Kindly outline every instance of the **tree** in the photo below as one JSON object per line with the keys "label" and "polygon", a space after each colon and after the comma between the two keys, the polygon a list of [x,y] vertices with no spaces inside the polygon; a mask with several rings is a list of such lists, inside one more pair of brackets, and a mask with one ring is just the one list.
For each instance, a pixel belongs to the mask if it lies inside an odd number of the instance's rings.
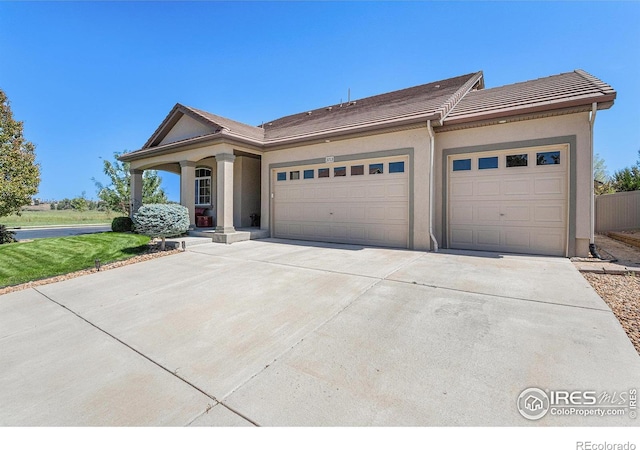
{"label": "tree", "polygon": [[[109,209],[129,215],[130,204],[131,200],[129,163],[121,162],[117,159],[121,153],[115,152],[113,162],[104,159],[103,173],[108,176],[111,181],[106,186],[92,177],[98,192],[98,198],[104,202]],[[150,203],[167,203],[168,201],[165,191],[161,187],[162,180],[157,171],[151,170],[146,170],[143,175],[142,198],[143,204]]]}
{"label": "tree", "polygon": [[596,195],[600,195],[614,192],[612,185],[611,187],[610,179],[606,165],[605,160],[598,155],[600,154],[594,154],[594,171],[593,175],[594,181],[594,190]]}
{"label": "tree", "polygon": [[72,209],[79,211],[86,211],[89,207],[89,203],[87,199],[86,200],[86,195],[85,191],[83,191],[80,197],[77,197],[71,200],[70,202]]}
{"label": "tree", "polygon": [[609,176],[605,161],[596,153],[594,156],[594,171],[593,175],[594,179],[602,183],[607,183],[609,179]]}
{"label": "tree", "polygon": [[40,167],[35,161],[35,145],[24,138],[23,133],[23,123],[14,120],[9,101],[5,93],[0,88],[0,217],[20,213],[21,207],[30,204],[33,196],[37,193],[40,180]]}
{"label": "tree", "polygon": [[619,171],[615,172],[612,178],[611,183],[616,192],[640,190],[640,149],[638,152],[638,159],[635,165],[631,167],[627,167]]}

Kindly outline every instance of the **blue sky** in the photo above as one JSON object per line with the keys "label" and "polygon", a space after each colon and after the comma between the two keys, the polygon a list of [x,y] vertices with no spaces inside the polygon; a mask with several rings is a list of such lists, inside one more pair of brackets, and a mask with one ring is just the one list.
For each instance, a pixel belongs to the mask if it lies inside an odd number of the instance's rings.
{"label": "blue sky", "polygon": [[[614,108],[597,113],[595,150],[604,158],[610,173],[635,163],[640,145],[640,2],[178,2],[0,2],[0,86],[11,100],[14,116],[25,123],[25,137],[35,143],[42,173],[39,197],[46,199],[72,198],[84,192],[91,198],[97,196],[92,176],[104,181],[101,158],[112,159],[113,152],[140,148],[177,101],[253,125],[286,115],[339,102],[350,87],[352,100],[476,71],[484,70],[486,88],[537,78],[582,68],[613,86],[619,92]],[[161,172],[171,200],[179,200],[178,177]]]}

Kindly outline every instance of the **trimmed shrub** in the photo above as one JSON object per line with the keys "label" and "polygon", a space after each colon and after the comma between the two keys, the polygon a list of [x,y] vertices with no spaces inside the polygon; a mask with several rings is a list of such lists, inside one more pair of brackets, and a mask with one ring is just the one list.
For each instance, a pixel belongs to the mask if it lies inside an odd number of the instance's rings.
{"label": "trimmed shrub", "polygon": [[151,238],[162,238],[161,250],[165,250],[165,238],[180,235],[188,230],[190,223],[188,209],[183,206],[175,204],[149,204],[141,207],[133,216],[134,232],[148,236]]}
{"label": "trimmed shrub", "polygon": [[129,232],[133,230],[133,222],[131,218],[127,217],[117,217],[112,220],[111,228],[113,232]]}
{"label": "trimmed shrub", "polygon": [[7,229],[5,225],[0,225],[0,244],[16,242],[18,241],[15,238],[15,232],[11,230]]}

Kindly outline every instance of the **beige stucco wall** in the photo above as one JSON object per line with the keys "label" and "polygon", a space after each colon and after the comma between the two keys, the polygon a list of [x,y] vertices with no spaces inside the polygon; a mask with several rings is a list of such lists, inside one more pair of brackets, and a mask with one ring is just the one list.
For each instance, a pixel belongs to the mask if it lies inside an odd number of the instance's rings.
{"label": "beige stucco wall", "polygon": [[238,156],[235,161],[234,166],[234,227],[249,227],[251,224],[251,214],[260,214],[260,159],[242,156]]}
{"label": "beige stucco wall", "polygon": [[206,125],[187,116],[183,115],[160,143],[159,145],[162,145],[175,142],[189,138],[200,136],[211,133],[213,131],[211,126]]}
{"label": "beige stucco wall", "polygon": [[443,161],[442,157],[443,151],[447,149],[540,139],[576,135],[576,160],[569,163],[576,167],[576,255],[587,256],[590,230],[590,197],[592,190],[592,181],[590,162],[590,134],[588,118],[588,113],[580,113],[540,119],[523,121],[440,133],[436,133],[435,176],[435,196],[436,218],[434,223],[436,236],[439,242],[443,242],[442,227],[443,201],[442,196],[443,186],[442,167]]}
{"label": "beige stucco wall", "polygon": [[332,156],[355,155],[373,152],[381,152],[401,149],[412,148],[414,152],[413,171],[414,175],[413,184],[413,196],[414,200],[413,209],[414,218],[413,249],[426,250],[430,248],[429,235],[429,138],[425,123],[425,127],[390,133],[321,143],[294,148],[265,152],[262,159],[261,228],[270,229],[271,190],[270,181],[273,183],[269,168],[269,164],[284,163],[289,163],[293,166],[300,161]]}

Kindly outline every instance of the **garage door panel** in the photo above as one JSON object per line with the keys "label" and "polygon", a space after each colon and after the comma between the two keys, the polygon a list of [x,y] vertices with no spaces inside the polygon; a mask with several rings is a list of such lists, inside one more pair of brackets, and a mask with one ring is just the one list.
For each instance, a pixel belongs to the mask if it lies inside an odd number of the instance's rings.
{"label": "garage door panel", "polygon": [[315,198],[316,187],[304,187],[303,190],[303,198],[306,200],[310,200]]}
{"label": "garage door panel", "polygon": [[[450,248],[556,255],[564,255],[566,251],[568,212],[568,165],[566,159],[566,148],[546,147],[542,150],[536,149],[484,152],[455,155],[454,160],[471,159],[471,170],[452,171],[451,159],[448,163],[448,191],[447,214],[448,244]],[[478,170],[478,158],[498,156],[500,161],[506,160],[505,155],[528,153],[529,166],[523,167],[508,167],[501,161],[498,168]],[[560,151],[562,164],[548,165],[536,165],[536,155],[539,151]]]}
{"label": "garage door panel", "polygon": [[465,246],[472,246],[474,243],[473,234],[473,230],[469,228],[457,227],[452,227],[450,231],[451,235],[451,244],[452,248],[465,248]]}
{"label": "garage door panel", "polygon": [[476,231],[476,237],[475,242],[481,245],[485,245],[500,246],[500,231],[493,229],[486,229],[484,230],[480,230]]}
{"label": "garage door panel", "polygon": [[386,210],[385,221],[392,222],[399,222],[403,224],[406,223],[406,218],[408,215],[408,209],[406,205],[399,205],[393,206],[387,206]]}
{"label": "garage door panel", "polygon": [[452,208],[451,215],[451,224],[469,224],[473,223],[473,204],[469,204],[464,206],[458,206]]}
{"label": "garage door panel", "polygon": [[531,247],[532,240],[531,239],[531,230],[524,228],[518,229],[507,229],[503,231],[504,235],[504,245],[509,248],[518,249],[525,252]]}
{"label": "garage door panel", "polygon": [[408,187],[406,183],[391,183],[386,185],[386,198],[399,198],[405,200],[408,196]]}
{"label": "garage door panel", "polygon": [[543,229],[541,230],[536,230],[534,243],[536,247],[546,251],[549,254],[560,256],[564,255],[564,251],[558,251],[558,249],[562,247],[564,242],[564,234],[554,229]]}
{"label": "garage door panel", "polygon": [[508,204],[502,206],[501,211],[501,216],[502,220],[505,224],[510,225],[514,222],[530,222],[532,219],[531,209],[531,205],[527,204]]}
{"label": "garage door panel", "polygon": [[530,192],[530,184],[531,184],[529,180],[515,179],[504,179],[502,182],[502,195],[513,197],[514,196],[528,196]]}
{"label": "garage door panel", "polygon": [[473,195],[473,187],[474,183],[470,180],[468,181],[452,180],[451,185],[451,195],[457,198],[465,196],[472,197]]}
{"label": "garage door panel", "polygon": [[500,196],[500,180],[484,180],[482,181],[477,181],[475,184],[475,190],[473,194],[483,196]]}
{"label": "garage door panel", "polygon": [[559,224],[563,224],[565,215],[565,209],[564,205],[541,205],[534,208],[535,221],[536,223],[551,222]]}
{"label": "garage door panel", "polygon": [[557,176],[559,177],[539,178],[535,179],[534,184],[534,194],[538,195],[545,194],[556,194],[560,196],[564,196],[566,183],[561,176]]}
{"label": "garage door panel", "polygon": [[[286,172],[313,169],[330,168],[330,177],[294,180],[274,180],[274,228],[276,237],[399,247],[408,247],[409,201],[408,162],[405,158],[404,172],[390,173],[388,164],[391,160],[395,162],[404,158],[388,158],[383,162],[384,169],[382,174],[367,174],[368,159],[353,165],[365,164],[365,174],[351,176],[348,164],[340,163],[341,166],[347,166],[347,175],[343,177],[334,177],[333,165],[325,164],[320,166],[288,167]],[[371,163],[382,163],[377,160]]]}
{"label": "garage door panel", "polygon": [[356,206],[354,207],[349,209],[349,221],[354,222],[361,222],[365,220],[366,220],[366,208],[363,206]]}
{"label": "garage door panel", "polygon": [[472,218],[472,222],[482,223],[491,222],[496,222],[500,220],[500,209],[499,205],[481,204],[475,206],[476,212],[477,210],[476,216]]}
{"label": "garage door panel", "polygon": [[367,186],[367,196],[370,198],[384,198],[385,196],[385,186],[381,185],[371,185]]}
{"label": "garage door panel", "polygon": [[353,199],[357,199],[361,200],[366,198],[366,186],[362,185],[355,185],[350,189],[349,194],[349,198]]}

